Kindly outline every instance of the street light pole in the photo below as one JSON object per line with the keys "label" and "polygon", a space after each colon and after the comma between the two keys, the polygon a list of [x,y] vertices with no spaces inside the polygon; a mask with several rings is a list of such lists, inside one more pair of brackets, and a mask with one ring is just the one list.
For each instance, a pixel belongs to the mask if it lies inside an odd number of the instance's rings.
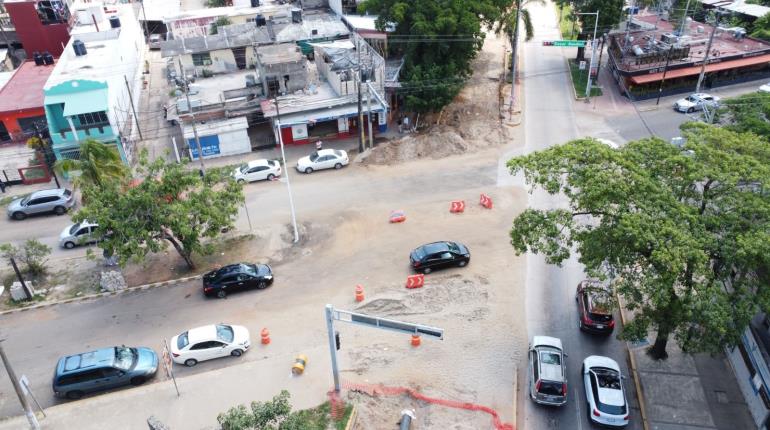
{"label": "street light pole", "polygon": [[40,430],[40,426],[35,415],[35,414],[22,390],[20,383],[4,351],[2,343],[5,339],[0,339],[0,358],[2,360],[15,391],[23,407],[31,429],[36,430]]}
{"label": "street light pole", "polygon": [[512,77],[509,113],[512,115],[514,107],[515,97],[515,92],[517,61],[517,56],[518,34],[519,30],[518,26],[520,18],[521,0],[516,0],[516,12],[514,25],[513,29],[512,40],[511,73]]}
{"label": "street light pole", "polygon": [[719,11],[717,11],[715,17],[715,22],[710,36],[708,42],[704,59],[701,68],[700,74],[696,86],[695,93],[699,93],[705,74],[705,68],[708,62],[711,50],[713,39],[718,27],[720,15],[721,15]]}
{"label": "street light pole", "polygon": [[197,131],[195,115],[193,108],[190,101],[189,94],[189,85],[180,56],[178,60],[180,71],[181,78],[184,83],[184,91],[186,99],[187,106],[190,113],[192,117],[192,128],[197,149],[198,153],[198,158],[200,165],[201,173],[205,175],[205,166],[203,160],[203,155],[199,137]]}
{"label": "street light pole", "polygon": [[286,180],[290,206],[292,223],[294,236],[294,243],[299,243],[299,234],[297,225],[295,209],[289,175],[289,167],[287,164],[281,130],[279,108],[276,94],[274,101],[276,109],[276,130],[281,151],[284,169],[283,170]]}
{"label": "street light pole", "polygon": [[[592,75],[591,75],[596,54],[596,38],[598,27],[598,23],[599,11],[591,13],[579,13],[576,15],[595,15],[595,24],[592,42],[592,53],[588,71],[588,75],[586,88],[585,92],[586,96],[586,103],[590,103],[590,93],[592,82]],[[597,75],[598,77],[598,70]]]}

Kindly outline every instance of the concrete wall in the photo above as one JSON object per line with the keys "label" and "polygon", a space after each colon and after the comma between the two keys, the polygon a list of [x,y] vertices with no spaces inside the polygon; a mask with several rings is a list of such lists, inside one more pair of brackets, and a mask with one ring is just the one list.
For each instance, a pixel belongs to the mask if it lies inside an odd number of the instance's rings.
{"label": "concrete wall", "polygon": [[[760,395],[755,388],[752,380],[752,376],[738,347],[726,350],[726,356],[735,374],[739,386],[748,406],[750,412],[758,428],[767,428],[763,425],[768,415],[768,411]],[[753,335],[749,329],[747,328],[743,336],[743,343],[752,360],[751,366],[758,370],[760,381],[763,380],[762,376],[767,374],[768,370],[767,363],[764,362]]]}
{"label": "concrete wall", "polygon": [[[192,54],[184,54],[180,56],[185,70],[195,70],[198,75],[202,74],[203,69],[207,69],[215,73],[230,73],[238,70],[233,50],[228,48],[219,50],[210,51],[210,56],[213,63],[209,66],[194,66],[192,58]],[[253,49],[247,47],[245,51],[246,68],[251,69],[255,68],[256,62],[256,57]],[[174,67],[178,69],[176,62]]]}
{"label": "concrete wall", "polygon": [[62,52],[62,45],[67,44],[69,37],[69,26],[67,23],[43,25],[40,20],[36,10],[34,2],[5,2],[5,7],[15,28],[18,39],[23,46],[28,58],[32,58],[32,53],[36,51],[41,52],[46,51],[50,52],[53,56],[58,58]]}

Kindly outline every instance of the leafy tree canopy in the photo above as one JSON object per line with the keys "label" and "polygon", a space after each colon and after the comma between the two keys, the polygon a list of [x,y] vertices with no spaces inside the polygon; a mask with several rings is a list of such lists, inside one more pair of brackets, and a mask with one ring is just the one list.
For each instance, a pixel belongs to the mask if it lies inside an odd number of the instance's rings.
{"label": "leafy tree canopy", "polygon": [[566,208],[549,210],[527,209],[515,219],[510,234],[512,244],[517,253],[527,252],[542,253],[550,264],[560,264],[576,251],[589,276],[613,278],[616,290],[636,317],[624,328],[621,338],[640,341],[653,329],[658,333],[650,352],[656,358],[666,358],[666,343],[672,335],[685,351],[720,351],[724,346],[735,344],[752,317],[760,310],[770,310],[770,292],[766,272],[770,258],[770,200],[765,191],[770,183],[770,145],[754,134],[740,133],[699,123],[688,123],[681,127],[687,144],[681,149],[657,138],[631,142],[619,149],[612,149],[592,139],[577,140],[539,152],[511,159],[507,164],[512,174],[523,172],[528,183],[552,194],[562,193],[569,203]]}
{"label": "leafy tree canopy", "polygon": [[765,40],[770,40],[770,13],[769,13],[757,19],[753,23],[753,27],[750,34],[752,37],[759,38]]}
{"label": "leafy tree canopy", "polygon": [[95,139],[89,138],[80,143],[79,150],[79,159],[62,159],[57,161],[54,166],[54,170],[65,174],[75,172],[80,172],[73,180],[74,187],[101,187],[111,183],[119,182],[127,177],[129,170],[122,160],[115,146],[105,144]]}
{"label": "leafy tree canopy", "polygon": [[218,237],[224,229],[231,228],[239,206],[244,200],[242,187],[231,179],[227,169],[209,169],[203,178],[195,171],[188,170],[183,164],[167,163],[162,158],[149,163],[143,153],[137,171],[144,179],[130,183],[114,184],[100,188],[95,187],[86,189],[83,194],[88,204],[73,217],[76,222],[87,220],[99,224],[97,234],[106,237],[99,245],[109,255],[116,254],[121,264],[131,261],[142,261],[148,253],[157,253],[171,244],[192,270],[194,266],[192,253],[209,253],[213,248],[203,240]]}
{"label": "leafy tree canopy", "polygon": [[219,17],[215,22],[211,23],[210,34],[214,35],[218,34],[219,27],[226,26],[232,24],[232,23],[229,18],[225,17]]}
{"label": "leafy tree canopy", "polygon": [[722,104],[718,117],[719,122],[729,129],[738,132],[752,132],[770,141],[770,93],[751,93],[725,100]]}

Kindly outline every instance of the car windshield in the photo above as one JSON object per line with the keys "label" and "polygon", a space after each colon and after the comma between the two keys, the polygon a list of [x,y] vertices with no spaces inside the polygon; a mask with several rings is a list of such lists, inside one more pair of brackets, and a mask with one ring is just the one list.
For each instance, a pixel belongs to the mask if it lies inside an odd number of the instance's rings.
{"label": "car windshield", "polygon": [[336,156],[341,158],[343,155],[343,153],[339,150],[335,150],[334,153]]}
{"label": "car windshield", "polygon": [[237,169],[239,172],[244,173],[249,169],[248,164],[244,163]]}
{"label": "car windshield", "polygon": [[70,195],[72,194],[70,190],[64,190],[63,195],[66,197],[72,196]]}
{"label": "car windshield", "polygon": [[309,157],[310,161],[311,161],[315,162],[319,157],[319,156],[318,152],[312,152]]}
{"label": "car windshield", "polygon": [[558,353],[550,352],[541,352],[540,357],[541,363],[546,364],[557,365],[561,365],[561,358]]}
{"label": "car windshield", "polygon": [[26,196],[28,197],[24,197],[21,201],[21,204],[24,205],[25,205],[29,202],[30,198],[30,196]]}
{"label": "car windshield", "polygon": [[233,342],[234,336],[234,332],[231,326],[225,325],[217,325],[216,327],[217,339],[229,343]]}
{"label": "car windshield", "polygon": [[457,244],[451,242],[447,242],[447,246],[449,250],[453,252],[458,253],[460,252],[459,248],[457,245]]}
{"label": "car windshield", "polygon": [[119,368],[123,370],[127,370],[131,368],[133,364],[135,357],[136,353],[132,348],[124,347],[115,347],[115,367]]}
{"label": "car windshield", "polygon": [[696,102],[700,99],[699,98],[695,96],[692,95],[687,98],[687,101],[695,103]]}
{"label": "car windshield", "polygon": [[81,224],[80,223],[76,223],[70,228],[69,233],[70,235],[74,235],[80,228]]}
{"label": "car windshield", "polygon": [[177,339],[177,348],[181,350],[183,348],[189,344],[188,333],[189,332],[185,332],[181,334],[180,334]]}

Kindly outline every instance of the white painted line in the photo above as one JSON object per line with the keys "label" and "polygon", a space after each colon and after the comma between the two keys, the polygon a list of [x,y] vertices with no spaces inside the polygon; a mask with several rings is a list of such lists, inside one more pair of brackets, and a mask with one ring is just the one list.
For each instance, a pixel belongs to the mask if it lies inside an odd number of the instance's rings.
{"label": "white painted line", "polygon": [[578,398],[579,392],[577,388],[575,386],[574,391],[575,391],[574,398],[575,401],[577,418],[578,430],[582,430],[582,422],[580,408],[580,403],[581,403]]}

